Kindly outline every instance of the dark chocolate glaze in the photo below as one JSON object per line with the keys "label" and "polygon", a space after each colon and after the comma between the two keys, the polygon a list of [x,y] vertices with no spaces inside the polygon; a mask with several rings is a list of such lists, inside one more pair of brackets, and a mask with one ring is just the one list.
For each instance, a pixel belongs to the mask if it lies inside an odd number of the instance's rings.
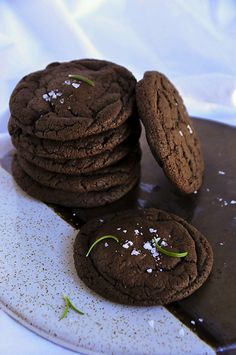
{"label": "dark chocolate glaze", "polygon": [[[213,249],[214,255],[213,271],[207,282],[201,288],[188,298],[167,307],[171,312],[203,338],[215,347],[218,353],[231,354],[236,354],[236,256],[236,204],[229,203],[236,200],[236,128],[210,121],[195,119],[194,124],[202,143],[205,162],[205,175],[202,187],[198,193],[187,196],[178,192],[167,179],[151,154],[144,135],[142,135],[142,176],[139,185],[124,197],[118,201],[106,207],[91,209],[74,209],[53,207],[63,218],[76,227],[83,225],[88,219],[117,211],[133,208],[154,207],[177,214],[188,221],[207,237]],[[9,170],[9,156],[1,162],[2,166]],[[195,324],[191,324],[191,320],[195,321]]]}

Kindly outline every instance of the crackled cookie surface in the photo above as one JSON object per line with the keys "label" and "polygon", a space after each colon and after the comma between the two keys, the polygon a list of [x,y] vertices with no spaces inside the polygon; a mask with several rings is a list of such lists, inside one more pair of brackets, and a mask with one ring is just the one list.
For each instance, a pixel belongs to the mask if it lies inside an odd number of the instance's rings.
{"label": "crackled cookie surface", "polygon": [[[109,130],[118,127],[128,119],[134,111],[136,78],[125,68],[113,63],[101,60],[89,59],[83,59],[69,62],[60,63],[56,62],[49,65],[43,70],[32,73],[24,77],[15,88],[10,99],[10,112],[17,126],[22,128],[25,132],[38,137],[62,141],[70,140],[95,134]],[[76,75],[82,75],[93,82],[94,86],[89,85],[85,82],[68,77],[69,74]]]}
{"label": "crackled cookie surface", "polygon": [[145,73],[143,79],[138,82],[136,89],[137,104],[140,117],[145,127],[146,134],[149,145],[154,156],[168,177],[180,191],[187,193],[191,193],[199,189],[202,183],[204,168],[204,164],[199,141],[192,123],[187,112],[182,99],[178,92],[171,82],[162,74],[154,71],[153,71]]}
{"label": "crackled cookie surface", "polygon": [[[74,247],[74,260],[77,273],[87,286],[106,298],[119,303],[142,306],[167,304],[187,297],[199,288],[206,280],[210,273],[213,262],[213,255],[211,247],[205,237],[192,226],[182,219],[174,215],[155,209],[145,209],[134,211],[127,211],[103,217],[105,218],[90,221],[82,227],[76,239]],[[164,249],[171,252],[187,252],[186,257],[171,257],[160,252],[156,246],[156,241]],[[86,258],[86,254],[93,243],[99,238],[108,235],[118,237],[118,242],[112,239],[105,239],[97,243]]]}

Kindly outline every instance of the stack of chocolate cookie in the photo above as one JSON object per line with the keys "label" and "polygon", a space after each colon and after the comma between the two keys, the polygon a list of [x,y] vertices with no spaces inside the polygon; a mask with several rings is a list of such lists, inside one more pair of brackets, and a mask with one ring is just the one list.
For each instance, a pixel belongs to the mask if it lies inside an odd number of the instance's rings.
{"label": "stack of chocolate cookie", "polygon": [[12,167],[13,176],[19,185],[29,194],[45,202],[74,207],[92,207],[104,205],[118,199],[131,190],[138,180],[140,173],[140,160],[141,154],[139,143],[141,128],[135,108],[135,93],[136,79],[128,70],[118,65],[106,61],[96,60],[77,60],[66,63],[52,63],[43,70],[28,75],[21,80],[13,91],[10,101],[11,117],[9,123],[9,130],[13,143],[17,150]]}

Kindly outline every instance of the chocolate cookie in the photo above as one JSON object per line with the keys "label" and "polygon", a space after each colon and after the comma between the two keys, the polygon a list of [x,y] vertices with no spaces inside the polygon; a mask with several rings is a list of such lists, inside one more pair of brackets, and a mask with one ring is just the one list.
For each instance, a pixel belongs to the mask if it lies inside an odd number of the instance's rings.
{"label": "chocolate cookie", "polygon": [[119,162],[123,158],[131,151],[136,151],[138,144],[131,146],[126,142],[118,146],[111,152],[108,151],[106,152],[89,157],[80,159],[54,159],[44,158],[36,156],[28,151],[18,147],[17,152],[21,156],[33,164],[46,170],[57,173],[72,175],[76,175],[94,172],[101,169]]}
{"label": "chocolate cookie", "polygon": [[[206,238],[192,226],[179,217],[156,209],[143,209],[145,210],[127,211],[91,220],[82,227],[76,238],[74,246],[74,260],[77,273],[87,286],[106,298],[119,303],[138,306],[163,305],[182,299],[190,295],[200,287],[206,280],[211,272],[213,261],[213,252]],[[156,245],[156,241],[165,251],[176,252],[187,252],[187,256],[183,257],[168,256],[159,251]],[[110,235],[118,237],[118,242],[112,239],[108,239],[98,242],[86,258],[86,255],[91,245],[100,237]]]}
{"label": "chocolate cookie", "polygon": [[146,134],[149,145],[154,156],[168,177],[175,185],[179,190],[185,193],[191,193],[199,189],[202,183],[204,168],[204,164],[199,142],[197,135],[184,105],[181,97],[176,89],[173,85],[163,74],[156,72],[146,72],[143,79],[139,81],[136,87],[136,95],[138,110],[142,121],[145,127]]}
{"label": "chocolate cookie", "polygon": [[102,153],[106,151],[112,151],[116,146],[120,144],[134,131],[140,132],[140,122],[135,118],[130,119],[118,128],[103,132],[102,133],[75,140],[67,141],[62,142],[34,137],[28,134],[25,134],[21,128],[17,126],[13,118],[10,118],[9,123],[9,132],[11,136],[13,145],[17,148],[20,147],[39,157],[54,159],[58,159],[62,158],[67,159],[79,159]]}
{"label": "chocolate cookie", "polygon": [[[22,128],[25,132],[41,138],[51,139],[60,141],[77,139],[109,130],[118,127],[128,119],[134,111],[135,99],[135,90],[136,80],[130,71],[123,67],[107,61],[91,59],[85,59],[68,62],[60,63],[53,63],[49,65],[43,70],[35,72],[24,77],[15,88],[10,99],[10,112],[18,126]],[[76,75],[80,75],[93,81],[94,86],[90,85],[84,81],[70,78],[69,74]]]}
{"label": "chocolate cookie", "polygon": [[43,186],[35,181],[25,173],[18,163],[17,159],[13,159],[12,168],[12,173],[15,180],[20,187],[27,193],[31,196],[44,202],[56,204],[69,207],[75,207],[88,208],[102,206],[113,202],[119,199],[130,191],[134,187],[138,180],[140,175],[140,171],[134,178],[127,180],[126,184],[97,192],[80,193],[76,192],[63,191],[58,189],[54,189]]}
{"label": "chocolate cookie", "polygon": [[17,159],[19,164],[26,174],[30,176],[35,181],[44,186],[65,191],[85,193],[85,192],[106,190],[115,186],[120,186],[124,184],[129,180],[136,177],[139,173],[139,163],[141,155],[139,152],[129,154],[117,164],[101,170],[96,175],[96,172],[91,175],[81,175],[77,176],[75,175],[69,176],[65,174],[61,174],[49,172],[30,163],[22,157],[18,156],[14,159]]}

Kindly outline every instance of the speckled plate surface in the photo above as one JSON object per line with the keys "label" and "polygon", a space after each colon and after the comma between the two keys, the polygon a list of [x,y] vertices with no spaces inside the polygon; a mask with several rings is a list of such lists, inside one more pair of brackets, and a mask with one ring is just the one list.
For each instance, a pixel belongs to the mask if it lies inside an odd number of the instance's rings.
{"label": "speckled plate surface", "polygon": [[[77,277],[73,263],[73,244],[77,231],[64,221],[47,206],[27,196],[18,188],[9,174],[0,167],[0,266],[0,304],[6,312],[30,329],[42,336],[72,350],[88,354],[97,353],[134,354],[181,354],[186,353],[203,354],[214,354],[213,350],[201,340],[163,307],[138,308],[121,306],[107,301],[90,291]],[[85,316],[79,316],[72,311],[64,320],[58,321],[64,307],[61,294],[67,294],[78,308],[85,312]]]}

